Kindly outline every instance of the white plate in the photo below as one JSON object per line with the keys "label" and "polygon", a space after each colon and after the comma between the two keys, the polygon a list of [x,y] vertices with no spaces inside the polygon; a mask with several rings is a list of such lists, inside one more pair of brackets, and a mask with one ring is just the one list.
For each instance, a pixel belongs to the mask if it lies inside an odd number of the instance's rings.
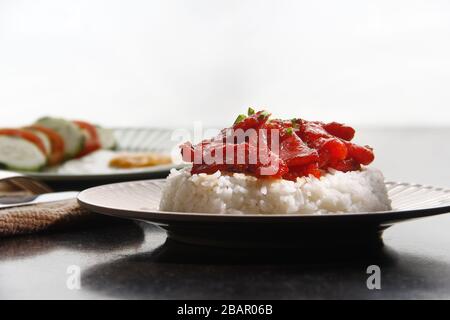
{"label": "white plate", "polygon": [[166,180],[146,180],[113,184],[96,187],[81,192],[78,199],[81,206],[98,213],[129,219],[140,220],[154,224],[167,231],[169,237],[175,240],[188,243],[230,247],[257,247],[316,246],[365,245],[379,242],[380,236],[385,229],[398,222],[450,212],[450,190],[446,189],[405,183],[386,183],[393,208],[392,211],[318,215],[310,214],[303,215],[269,214],[216,214],[167,212],[159,210],[160,192]]}
{"label": "white plate", "polygon": [[[184,165],[169,164],[171,165],[162,165],[144,168],[114,170],[109,172],[82,172],[70,174],[47,171],[33,172],[22,172],[26,175],[46,182],[85,182],[94,183],[112,182],[143,179],[160,178],[165,176],[173,168],[180,168]],[[165,154],[169,154],[176,143],[171,141],[171,130],[167,129],[133,128],[119,128],[113,129],[117,144],[117,151],[136,152],[153,152]]]}

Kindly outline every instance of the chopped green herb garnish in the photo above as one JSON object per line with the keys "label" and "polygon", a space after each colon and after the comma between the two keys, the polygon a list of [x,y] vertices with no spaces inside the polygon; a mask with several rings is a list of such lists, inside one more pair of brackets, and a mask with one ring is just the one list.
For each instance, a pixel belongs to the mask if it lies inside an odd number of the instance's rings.
{"label": "chopped green herb garnish", "polygon": [[238,115],[238,116],[235,121],[234,124],[237,124],[244,120],[246,117],[247,119],[247,116],[243,114],[242,114]]}
{"label": "chopped green herb garnish", "polygon": [[248,116],[254,115],[255,114],[255,110],[253,108],[249,107],[248,110]]}
{"label": "chopped green herb garnish", "polygon": [[294,118],[290,120],[292,121],[291,122],[293,126],[293,128],[299,129],[298,128],[300,127],[299,120],[298,118]]}
{"label": "chopped green herb garnish", "polygon": [[291,118],[292,128],[298,129],[299,127],[299,126],[297,122],[298,119],[297,118],[293,118],[292,120]]}
{"label": "chopped green herb garnish", "polygon": [[261,120],[270,116],[270,113],[266,111],[262,111],[259,116],[260,121]]}
{"label": "chopped green herb garnish", "polygon": [[286,128],[285,130],[286,134],[291,135],[294,133],[294,132],[293,128]]}

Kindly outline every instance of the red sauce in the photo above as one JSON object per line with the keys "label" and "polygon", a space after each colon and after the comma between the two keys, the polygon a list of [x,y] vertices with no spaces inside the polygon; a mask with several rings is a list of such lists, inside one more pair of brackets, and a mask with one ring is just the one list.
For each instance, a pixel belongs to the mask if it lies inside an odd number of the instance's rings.
{"label": "red sauce", "polygon": [[[355,130],[351,127],[337,122],[326,123],[299,119],[284,120],[276,119],[270,119],[270,114],[265,111],[255,112],[251,111],[249,116],[240,116],[231,128],[222,130],[218,136],[195,145],[188,142],[181,146],[183,159],[193,163],[191,174],[201,173],[212,174],[219,170],[223,172],[235,172],[253,175],[258,177],[294,180],[298,177],[313,175],[318,178],[330,168],[344,172],[360,170],[362,165],[368,165],[375,159],[371,147],[357,145],[351,142],[355,134]],[[234,138],[237,132],[251,133],[240,139]]]}

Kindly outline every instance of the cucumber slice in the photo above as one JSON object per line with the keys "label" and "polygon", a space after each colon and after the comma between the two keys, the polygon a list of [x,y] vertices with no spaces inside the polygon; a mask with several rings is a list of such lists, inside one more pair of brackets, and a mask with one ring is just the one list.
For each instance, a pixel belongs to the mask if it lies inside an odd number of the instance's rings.
{"label": "cucumber slice", "polygon": [[4,165],[7,169],[21,171],[37,171],[46,165],[46,155],[34,144],[26,140],[19,137],[0,135],[0,163]]}
{"label": "cucumber slice", "polygon": [[100,144],[102,149],[106,149],[110,150],[114,149],[118,146],[117,145],[113,130],[100,127],[97,126],[97,133],[99,138]]}
{"label": "cucumber slice", "polygon": [[85,137],[81,129],[76,125],[70,121],[58,118],[45,117],[38,120],[36,124],[52,129],[58,133],[62,137],[64,141],[64,153],[66,159],[72,158],[78,155],[78,153],[82,150],[84,145]]}

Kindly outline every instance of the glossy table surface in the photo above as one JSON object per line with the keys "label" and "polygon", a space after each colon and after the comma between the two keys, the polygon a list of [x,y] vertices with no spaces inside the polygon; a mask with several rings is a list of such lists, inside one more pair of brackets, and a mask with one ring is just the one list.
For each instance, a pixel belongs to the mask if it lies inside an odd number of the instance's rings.
{"label": "glossy table surface", "polygon": [[[0,299],[30,298],[35,299],[133,299],[137,298],[156,299],[285,299],[358,298],[369,299],[392,298],[450,298],[450,214],[398,224],[387,230],[383,236],[384,246],[355,249],[346,248],[314,249],[313,244],[306,244],[305,249],[267,250],[224,249],[189,246],[167,240],[164,232],[150,225],[125,221],[112,221],[100,227],[83,227],[52,233],[0,239]],[[387,180],[413,182],[450,187],[450,149],[447,142],[450,138],[450,128],[371,129],[361,129],[358,141],[370,144],[375,148],[377,156],[376,166],[383,170]],[[369,290],[366,283],[369,276],[366,271],[369,265],[380,266],[381,290]],[[80,267],[80,289],[73,289],[70,285],[71,266]]]}

